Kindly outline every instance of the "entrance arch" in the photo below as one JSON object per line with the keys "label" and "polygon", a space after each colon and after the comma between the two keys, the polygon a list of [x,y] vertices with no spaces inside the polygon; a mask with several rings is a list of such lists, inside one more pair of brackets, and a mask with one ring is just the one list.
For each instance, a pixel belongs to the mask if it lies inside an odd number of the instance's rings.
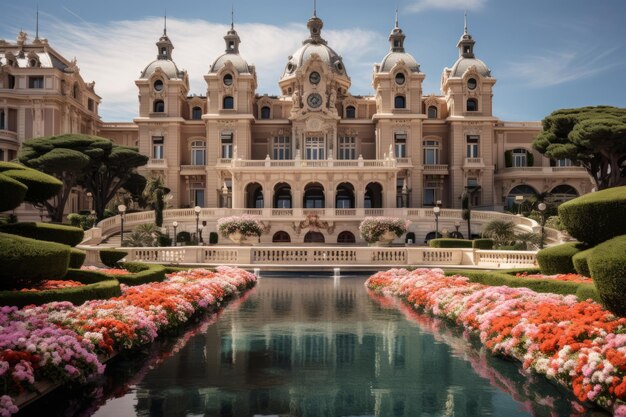
{"label": "entrance arch", "polygon": [[342,232],[338,234],[337,241],[338,244],[353,244],[357,242],[353,233],[349,231],[342,231]]}
{"label": "entrance arch", "polygon": [[348,209],[355,208],[355,193],[354,186],[350,183],[341,183],[336,187],[335,207],[341,209]]}
{"label": "entrance arch", "polygon": [[381,184],[377,182],[370,182],[366,187],[364,201],[364,208],[372,208],[374,209],[383,207],[383,195],[382,197],[383,188]]}
{"label": "entrance arch", "polygon": [[291,186],[286,183],[279,183],[274,186],[274,199],[273,203],[274,208],[283,208],[288,209],[292,208],[292,203]]}
{"label": "entrance arch", "polygon": [[550,200],[555,203],[562,203],[580,196],[575,188],[567,184],[562,184],[553,188],[550,192]]}
{"label": "entrance arch", "polygon": [[511,189],[508,194],[505,201],[505,209],[509,210],[513,209],[517,204],[515,200],[517,196],[524,196],[524,202],[528,202],[529,198],[538,195],[537,191],[531,186],[526,184],[521,184]]}
{"label": "entrance arch", "polygon": [[304,189],[303,208],[308,209],[320,209],[325,207],[325,200],[324,187],[319,183],[316,182],[307,184]]}
{"label": "entrance arch", "polygon": [[263,189],[260,184],[255,182],[247,185],[245,189],[245,208],[253,208],[260,209],[264,208],[264,200]]}
{"label": "entrance arch", "polygon": [[313,231],[308,231],[304,237],[304,243],[325,243],[325,239],[323,234],[319,232]]}
{"label": "entrance arch", "polygon": [[272,239],[272,243],[291,243],[291,239],[289,234],[287,232],[283,231],[279,231],[274,234]]}

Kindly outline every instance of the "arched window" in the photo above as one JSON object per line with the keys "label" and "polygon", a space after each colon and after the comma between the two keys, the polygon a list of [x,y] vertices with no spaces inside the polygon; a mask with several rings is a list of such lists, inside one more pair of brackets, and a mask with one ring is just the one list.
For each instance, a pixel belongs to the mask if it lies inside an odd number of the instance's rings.
{"label": "arched window", "polygon": [[271,114],[271,110],[269,106],[263,106],[261,109],[261,119],[270,119]]}
{"label": "arched window", "polygon": [[353,106],[348,106],[346,109],[346,118],[349,119],[355,119],[356,117],[356,108]]}
{"label": "arched window", "polygon": [[355,207],[355,195],[354,186],[349,183],[342,183],[337,186],[336,190],[335,199],[335,207],[339,209],[351,209]]}
{"label": "arched window", "polygon": [[205,160],[206,152],[205,141],[194,141],[191,145],[191,161],[192,165],[205,165]]}
{"label": "arched window", "polygon": [[396,96],[394,101],[394,105],[396,109],[402,109],[406,108],[406,99],[404,96],[398,95],[400,96]]}
{"label": "arched window", "polygon": [[429,106],[427,112],[429,120],[430,119],[437,119],[438,117],[438,110],[436,106]]}
{"label": "arched window", "polygon": [[283,183],[278,183],[274,188],[274,208],[283,208],[288,209],[292,208],[291,188],[289,184]]}
{"label": "arched window", "polygon": [[[522,205],[528,202],[530,198],[535,196],[539,193],[532,187],[526,184],[520,184],[512,189],[506,197],[505,202],[505,208],[509,210],[513,210],[517,206]],[[521,196],[521,198],[517,199],[515,198]]]}
{"label": "arched window", "polygon": [[253,208],[260,209],[264,208],[264,200],[263,189],[260,184],[255,182],[256,183],[251,183],[246,186],[245,191],[244,197],[245,203],[245,208]]}
{"label": "arched window", "polygon": [[338,235],[337,239],[337,243],[340,244],[352,244],[356,242],[355,237],[353,233],[349,231],[343,231]]}
{"label": "arched window", "polygon": [[473,112],[478,111],[478,103],[476,99],[475,99],[472,98],[467,100],[467,111],[469,112]]}
{"label": "arched window", "polygon": [[307,232],[304,238],[304,243],[325,243],[325,239],[323,234],[319,232],[315,231],[310,231],[308,232]]}
{"label": "arched window", "polygon": [[233,78],[232,74],[226,74],[225,76],[224,74],[223,81],[224,85],[229,86],[231,86],[233,83]]}
{"label": "arched window", "polygon": [[153,108],[153,112],[158,113],[163,113],[165,110],[165,108],[163,100],[156,100],[154,103]]}
{"label": "arched window", "polygon": [[310,183],[305,186],[303,200],[303,208],[310,209],[319,209],[325,207],[325,198],[324,189],[322,185],[318,183]]}
{"label": "arched window", "polygon": [[223,109],[234,109],[234,98],[231,96],[225,96],[223,100]]}
{"label": "arched window", "polygon": [[287,232],[283,231],[278,231],[273,235],[272,242],[275,243],[290,243],[291,241],[290,235]]}
{"label": "arched window", "polygon": [[197,106],[192,108],[192,120],[201,120],[202,116],[202,108]]}

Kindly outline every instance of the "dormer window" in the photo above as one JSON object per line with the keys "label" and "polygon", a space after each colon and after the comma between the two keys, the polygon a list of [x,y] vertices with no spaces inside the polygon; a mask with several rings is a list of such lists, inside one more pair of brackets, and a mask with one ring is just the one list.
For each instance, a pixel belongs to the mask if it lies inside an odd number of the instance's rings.
{"label": "dormer window", "polygon": [[197,106],[192,108],[192,120],[201,120],[202,116],[202,108]]}
{"label": "dormer window", "polygon": [[225,110],[229,110],[234,109],[234,98],[231,96],[225,96],[223,100],[223,109]]}
{"label": "dormer window", "polygon": [[156,100],[154,103],[153,108],[153,112],[158,113],[163,113],[165,110],[164,101],[162,100]]}
{"label": "dormer window", "polygon": [[427,112],[429,120],[430,119],[437,119],[438,117],[438,110],[436,106],[429,106]]}
{"label": "dormer window", "polygon": [[396,84],[401,85],[402,85],[405,83],[406,79],[404,74],[402,73],[398,73],[397,75],[396,73],[395,80]]}
{"label": "dormer window", "polygon": [[37,67],[38,65],[38,63],[36,59],[31,59],[29,62],[30,67]]}
{"label": "dormer window", "polygon": [[158,92],[162,91],[163,89],[164,84],[162,80],[159,79],[155,81],[153,85],[154,90]]}
{"label": "dormer window", "polygon": [[346,109],[346,118],[349,119],[355,119],[356,117],[356,108],[353,106],[348,106]]}
{"label": "dormer window", "polygon": [[478,104],[477,100],[472,98],[467,100],[467,111],[470,112],[474,112],[478,111]]}
{"label": "dormer window", "polygon": [[261,119],[270,119],[271,111],[271,110],[269,106],[263,106],[261,109]]}
{"label": "dormer window", "polygon": [[472,90],[476,89],[477,85],[477,83],[476,79],[472,78],[471,78],[467,80],[467,85],[468,89]]}
{"label": "dormer window", "polygon": [[223,81],[224,85],[229,86],[231,86],[233,83],[233,78],[232,74],[226,74],[225,76],[224,74]]}
{"label": "dormer window", "polygon": [[400,96],[396,96],[394,102],[394,107],[397,109],[405,109],[406,107],[406,99],[404,96],[398,95]]}

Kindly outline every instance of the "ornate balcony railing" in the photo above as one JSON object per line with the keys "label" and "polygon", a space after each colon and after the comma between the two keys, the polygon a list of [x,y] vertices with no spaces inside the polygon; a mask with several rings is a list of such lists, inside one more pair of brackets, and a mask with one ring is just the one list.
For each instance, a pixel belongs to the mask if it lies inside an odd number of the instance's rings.
{"label": "ornate balcony railing", "polygon": [[263,160],[228,159],[223,158],[217,160],[217,167],[221,168],[238,169],[255,169],[260,168],[283,169],[290,169],[297,168],[310,169],[345,168],[349,169],[368,168],[391,169],[412,166],[411,158],[406,158],[375,160],[368,160],[360,158],[355,160],[339,160],[335,159],[313,160],[298,159],[288,160],[273,160],[268,158]]}

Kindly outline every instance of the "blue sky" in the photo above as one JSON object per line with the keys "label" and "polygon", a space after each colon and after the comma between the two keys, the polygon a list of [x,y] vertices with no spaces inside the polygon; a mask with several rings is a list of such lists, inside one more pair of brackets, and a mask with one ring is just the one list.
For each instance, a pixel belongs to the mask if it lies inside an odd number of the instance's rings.
{"label": "blue sky", "polygon": [[[494,114],[504,120],[516,121],[539,120],[557,108],[604,104],[626,107],[626,95],[621,76],[626,70],[626,0],[398,0],[401,27],[407,36],[405,46],[415,57],[426,76],[423,94],[440,93],[439,82],[443,68],[452,66],[458,55],[456,44],[463,30],[463,10],[468,9],[469,31],[477,42],[475,52],[491,69],[497,80],[494,93]],[[174,59],[180,68],[188,70],[192,93],[205,94],[206,88],[203,77],[212,62],[224,49],[223,36],[230,22],[230,7],[234,4],[236,28],[242,40],[241,53],[249,62],[257,66],[259,93],[278,94],[278,81],[288,57],[307,35],[306,22],[312,14],[312,0],[251,0],[215,1],[111,0],[100,2],[80,0],[30,0],[9,2],[1,0],[0,38],[14,41],[20,27],[34,36],[36,3],[40,9],[40,36],[48,38],[52,46],[69,59],[76,56],[85,81],[96,81],[96,91],[102,96],[101,117],[107,121],[130,121],[137,113],[137,92],[134,82],[140,72],[156,55],[155,43],[162,31],[162,16],[167,7],[168,33],[175,46]],[[317,10],[325,24],[323,35],[343,58],[352,81],[351,94],[372,94],[371,75],[373,64],[380,61],[389,48],[387,38],[393,26],[395,3],[381,0],[317,0]]]}

